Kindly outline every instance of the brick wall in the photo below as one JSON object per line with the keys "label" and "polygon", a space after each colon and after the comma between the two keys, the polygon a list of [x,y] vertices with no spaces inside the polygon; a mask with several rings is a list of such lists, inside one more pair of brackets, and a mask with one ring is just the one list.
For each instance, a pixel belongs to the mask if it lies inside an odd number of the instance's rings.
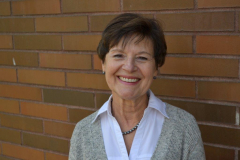
{"label": "brick wall", "polygon": [[101,65],[96,53],[96,48],[102,31],[108,22],[117,15],[124,12],[139,13],[157,19],[162,22],[168,46],[168,54],[165,65],[160,69],[160,73],[151,88],[157,96],[163,100],[186,110],[195,116],[201,130],[208,160],[240,160],[240,128],[239,124],[240,88],[240,0],[234,0],[104,0],[20,0],[5,0],[0,2],[0,160],[21,159],[48,160],[67,160],[69,149],[69,141],[76,122],[97,110],[108,97],[110,93],[105,81],[104,77],[101,73]]}

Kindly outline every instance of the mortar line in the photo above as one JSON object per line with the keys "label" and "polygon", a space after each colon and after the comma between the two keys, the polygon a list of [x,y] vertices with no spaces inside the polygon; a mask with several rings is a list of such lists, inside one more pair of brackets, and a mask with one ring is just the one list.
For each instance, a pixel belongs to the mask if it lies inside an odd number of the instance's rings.
{"label": "mortar line", "polygon": [[239,123],[240,119],[239,114],[239,107],[236,107],[236,125],[240,125]]}
{"label": "mortar line", "polygon": [[197,49],[197,45],[196,42],[197,44],[196,39],[196,35],[193,35],[192,38],[192,50],[193,54],[197,54],[196,47]]}
{"label": "mortar line", "polygon": [[88,25],[88,33],[91,33],[91,20],[90,15],[87,15],[87,19],[88,23],[87,21]]}
{"label": "mortar line", "polygon": [[60,11],[62,15],[63,13],[63,9],[62,0],[60,0]]}
{"label": "mortar line", "polygon": [[238,160],[238,150],[235,150],[235,160]]}
{"label": "mortar line", "polygon": [[198,10],[198,0],[194,0],[194,10]]}
{"label": "mortar line", "polygon": [[10,15],[12,16],[13,15],[12,10],[12,1],[8,2],[10,3]]}
{"label": "mortar line", "polygon": [[120,12],[123,12],[123,0],[120,0]]}
{"label": "mortar line", "polygon": [[234,14],[234,24],[235,32],[238,33],[239,27],[239,14],[237,10],[236,10]]}

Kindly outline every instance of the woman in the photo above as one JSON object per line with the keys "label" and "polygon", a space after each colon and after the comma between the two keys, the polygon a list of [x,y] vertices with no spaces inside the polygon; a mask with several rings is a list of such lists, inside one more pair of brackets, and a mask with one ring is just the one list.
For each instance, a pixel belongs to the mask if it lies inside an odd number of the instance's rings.
{"label": "woman", "polygon": [[79,122],[76,126],[71,139],[71,144],[69,158],[70,160],[85,159],[133,160],[147,160],[151,159],[172,160],[205,160],[204,151],[199,129],[193,116],[186,112],[169,104],[163,102],[154,95],[149,89],[152,82],[156,78],[158,71],[158,67],[161,67],[164,63],[167,48],[162,29],[155,20],[144,18],[139,15],[127,13],[118,16],[110,22],[104,31],[98,47],[98,54],[102,62],[102,68],[108,85],[112,93],[109,99],[98,111]]}

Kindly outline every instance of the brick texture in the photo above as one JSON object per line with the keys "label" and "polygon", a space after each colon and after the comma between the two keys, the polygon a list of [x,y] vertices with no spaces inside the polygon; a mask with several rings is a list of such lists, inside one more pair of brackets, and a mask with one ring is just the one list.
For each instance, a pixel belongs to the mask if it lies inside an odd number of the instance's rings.
{"label": "brick texture", "polygon": [[12,160],[12,158],[9,158],[5,156],[1,156],[0,154],[0,160]]}
{"label": "brick texture", "polygon": [[21,113],[24,115],[32,116],[36,117],[40,117],[49,119],[53,119],[65,121],[67,120],[67,108],[63,107],[50,105],[42,104],[33,103],[27,102],[21,102]]}
{"label": "brick texture", "polygon": [[204,82],[198,82],[198,98],[201,99],[210,99],[223,101],[227,101],[240,102],[240,97],[239,99],[240,91],[240,83],[234,83],[216,82],[208,82],[202,81]]}
{"label": "brick texture", "polygon": [[0,19],[0,32],[34,32],[34,19],[32,18],[8,18],[4,19]]}
{"label": "brick texture", "polygon": [[60,1],[58,0],[36,0],[34,1],[30,0],[27,0],[23,1],[13,1],[12,4],[12,9],[13,15],[20,15],[37,14],[56,14],[60,13]]}
{"label": "brick texture", "polygon": [[45,133],[48,134],[62,137],[71,138],[73,130],[75,126],[75,125],[63,123],[54,122],[50,121],[45,121],[44,123]]}
{"label": "brick texture", "polygon": [[100,58],[99,59],[98,55],[95,54],[93,57],[94,61],[93,60],[94,64],[94,69],[98,70],[102,70],[102,66]]}
{"label": "brick texture", "polygon": [[63,36],[64,50],[72,50],[89,51],[96,51],[98,44],[101,38],[101,35],[65,35],[67,36]]}
{"label": "brick texture", "polygon": [[171,36],[167,35],[169,36],[165,36],[168,49],[167,50],[168,53],[191,53],[193,52],[192,47],[193,47],[192,44],[192,36]]}
{"label": "brick texture", "polygon": [[73,32],[84,31],[88,31],[88,25],[87,16],[73,16],[69,17],[52,17],[36,18],[36,31],[41,32]]}
{"label": "brick texture", "polygon": [[72,69],[91,69],[92,64],[91,61],[91,55],[70,54],[54,54],[40,53],[40,65],[41,67],[54,68]]}
{"label": "brick texture", "polygon": [[218,59],[198,58],[185,58],[171,57],[167,57],[164,65],[160,70],[161,74],[171,74],[182,75],[203,76],[226,77],[238,77],[238,60],[236,59]]}
{"label": "brick texture", "polygon": [[5,126],[6,127],[19,129],[28,131],[37,132],[43,132],[42,122],[41,120],[33,119],[25,117],[16,116],[10,115],[0,114],[1,124],[1,126]]}
{"label": "brick texture", "polygon": [[36,50],[60,50],[61,48],[61,36],[55,35],[16,35],[18,36],[14,36],[15,46],[16,49]]}
{"label": "brick texture", "polygon": [[75,123],[81,120],[94,112],[94,111],[85,110],[81,109],[69,109],[69,116],[70,122],[75,122]]}
{"label": "brick texture", "polygon": [[36,148],[48,150],[64,153],[66,153],[65,154],[69,152],[68,142],[69,141],[56,138],[50,137],[39,135],[32,134],[28,133],[23,133],[23,144],[29,146]]}
{"label": "brick texture", "polygon": [[42,97],[41,96],[41,89],[39,88],[27,87],[23,86],[11,85],[4,85],[0,84],[0,96],[3,97],[9,97],[14,98],[25,99],[32,100],[41,101]]}
{"label": "brick texture", "polygon": [[140,0],[136,1],[134,0],[123,0],[123,9],[128,11],[145,10],[153,10],[170,9],[180,9],[193,8],[193,0],[182,0],[178,1],[172,0],[157,0],[159,1],[151,0],[146,1],[144,0]]}
{"label": "brick texture", "polygon": [[0,15],[4,16],[9,15],[10,15],[10,2],[0,2]]}
{"label": "brick texture", "polygon": [[96,96],[96,102],[97,108],[99,108],[109,99],[110,95],[108,94],[103,94],[97,93]]}
{"label": "brick texture", "polygon": [[93,16],[89,17],[91,18],[91,31],[103,31],[108,23],[114,18],[117,16],[115,15],[95,15],[97,16]]}
{"label": "brick texture", "polygon": [[196,41],[196,49],[197,53],[214,54],[224,54],[229,55],[227,54],[234,55],[240,55],[240,37],[238,36],[197,36]]}
{"label": "brick texture", "polygon": [[8,156],[21,159],[29,159],[40,160],[44,160],[44,152],[42,151],[36,150],[31,148],[19,146],[20,145],[14,145],[6,143],[3,143],[2,146],[2,154]]}
{"label": "brick texture", "polygon": [[12,42],[12,36],[6,35],[0,35],[0,48],[9,49],[13,47]]}
{"label": "brick texture", "polygon": [[4,112],[16,114],[19,113],[20,109],[19,111],[19,102],[14,100],[0,99],[0,112]]}
{"label": "brick texture", "polygon": [[235,155],[235,151],[233,150],[223,148],[219,148],[210,146],[206,146],[206,144],[204,147],[205,151],[206,159],[209,160],[207,159],[212,160],[210,159],[214,160],[212,159],[217,160],[217,159],[220,160],[226,160],[224,159],[234,160]]}
{"label": "brick texture", "polygon": [[222,1],[214,0],[202,0],[198,1],[198,7],[201,8],[208,8],[212,7],[210,8],[221,7],[240,7],[240,1],[236,0],[220,0]]}
{"label": "brick texture", "polygon": [[68,156],[60,155],[52,153],[48,153],[47,151],[46,156],[46,160],[68,160]]}
{"label": "brick texture", "polygon": [[[67,85],[71,87],[75,87],[86,88],[98,89],[109,90],[109,88],[106,82],[105,77],[104,75],[98,74],[93,74],[75,73],[67,73]],[[97,82],[96,80],[97,78]]]}
{"label": "brick texture", "polygon": [[17,82],[15,81],[17,81],[16,74],[16,70],[14,69],[4,68],[0,68],[0,75],[5,75],[0,77],[0,81]]}
{"label": "brick texture", "polygon": [[10,142],[18,144],[22,143],[21,142],[21,135],[20,131],[13,130],[4,128],[0,128],[0,140],[3,141]]}
{"label": "brick texture", "polygon": [[76,0],[62,0],[63,13],[81,12],[100,12],[115,11],[119,11],[120,9],[120,2],[117,0],[111,0],[113,1],[105,0],[80,0],[82,1]]}
{"label": "brick texture", "polygon": [[64,72],[45,71],[41,70],[34,70],[20,69],[19,68],[18,73],[19,82],[24,83],[40,84],[44,85],[61,86],[65,86],[65,79]]}
{"label": "brick texture", "polygon": [[0,51],[0,65],[8,65],[12,66],[14,65],[14,61],[16,66],[29,66],[34,67],[38,66],[38,55],[37,53],[29,52],[16,52]]}
{"label": "brick texture", "polygon": [[167,14],[157,14],[156,17],[159,21],[163,23],[163,27],[164,31],[233,31],[234,29],[234,12],[200,12],[196,13],[187,13]]}

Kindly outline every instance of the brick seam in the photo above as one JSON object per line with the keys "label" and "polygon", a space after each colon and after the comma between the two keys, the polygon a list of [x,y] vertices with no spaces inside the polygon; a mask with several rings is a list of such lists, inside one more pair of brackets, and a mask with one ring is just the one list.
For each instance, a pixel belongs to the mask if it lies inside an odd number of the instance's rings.
{"label": "brick seam", "polygon": [[240,121],[239,112],[239,107],[236,107],[236,125],[240,125],[239,119]]}
{"label": "brick seam", "polygon": [[238,150],[235,150],[235,160],[238,160]]}
{"label": "brick seam", "polygon": [[240,147],[224,146],[226,145],[216,144],[204,142],[203,144],[209,146],[221,148],[225,149],[229,149],[236,150],[240,149]]}

